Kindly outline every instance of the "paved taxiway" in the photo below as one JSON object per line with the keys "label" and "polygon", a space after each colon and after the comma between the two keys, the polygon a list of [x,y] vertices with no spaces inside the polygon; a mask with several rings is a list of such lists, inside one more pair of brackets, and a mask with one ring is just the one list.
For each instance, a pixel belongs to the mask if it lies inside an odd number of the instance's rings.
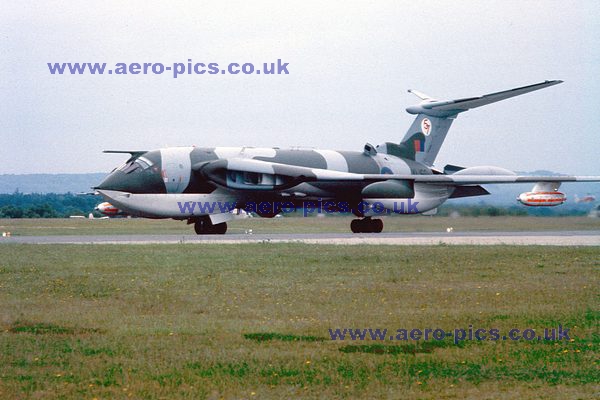
{"label": "paved taxiway", "polygon": [[553,231],[531,232],[503,232],[493,231],[471,232],[412,232],[368,234],[334,233],[304,234],[242,234],[208,235],[201,236],[193,235],[139,235],[67,236],[17,236],[0,238],[0,243],[49,244],[174,244],[184,243],[189,244],[214,243],[221,244],[256,243],[300,243],[323,244],[346,244],[350,245],[367,244],[408,245],[436,245],[440,244],[457,245],[545,245],[568,246],[600,246],[600,230],[592,231]]}

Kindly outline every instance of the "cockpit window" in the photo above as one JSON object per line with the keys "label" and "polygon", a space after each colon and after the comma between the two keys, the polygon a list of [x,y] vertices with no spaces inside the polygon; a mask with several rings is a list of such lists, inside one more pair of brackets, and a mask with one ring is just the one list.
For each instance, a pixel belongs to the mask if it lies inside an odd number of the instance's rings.
{"label": "cockpit window", "polygon": [[142,156],[135,160],[135,163],[137,163],[141,166],[142,170],[143,170],[147,169],[153,165],[152,161]]}
{"label": "cockpit window", "polygon": [[124,172],[127,172],[132,167],[133,163],[134,162],[130,162],[132,161],[128,162],[119,167],[117,170]]}
{"label": "cockpit window", "polygon": [[136,171],[140,172],[147,169],[151,167],[154,163],[148,159],[144,157],[138,157],[138,158],[125,164],[118,168],[118,170],[128,174]]}
{"label": "cockpit window", "polygon": [[140,165],[136,162],[131,162],[127,164],[126,165],[123,169],[121,169],[124,173],[128,174],[137,170],[140,169]]}

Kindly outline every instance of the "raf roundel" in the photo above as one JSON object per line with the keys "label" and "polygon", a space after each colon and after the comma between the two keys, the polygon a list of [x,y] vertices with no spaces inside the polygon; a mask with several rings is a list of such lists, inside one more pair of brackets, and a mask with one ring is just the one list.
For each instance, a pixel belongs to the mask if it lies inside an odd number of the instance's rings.
{"label": "raf roundel", "polygon": [[431,122],[429,119],[425,118],[421,121],[421,126],[422,132],[425,136],[429,136],[431,129]]}

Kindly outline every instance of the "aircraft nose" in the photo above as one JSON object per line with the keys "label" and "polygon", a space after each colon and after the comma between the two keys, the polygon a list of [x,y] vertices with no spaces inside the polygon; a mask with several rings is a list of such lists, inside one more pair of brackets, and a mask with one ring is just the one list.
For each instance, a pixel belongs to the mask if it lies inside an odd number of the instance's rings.
{"label": "aircraft nose", "polygon": [[107,190],[132,193],[166,193],[166,189],[164,181],[161,174],[161,159],[159,151],[151,151],[140,154],[136,153],[120,167],[112,171],[95,189],[100,190]]}
{"label": "aircraft nose", "polygon": [[130,192],[131,186],[126,177],[126,174],[120,171],[115,171],[110,174],[97,186],[93,189],[110,190]]}
{"label": "aircraft nose", "polygon": [[93,189],[100,190],[108,190],[133,193],[166,193],[166,191],[163,180],[162,180],[159,172],[149,169],[146,171],[134,171],[129,173],[118,170],[114,171],[109,175],[97,186]]}

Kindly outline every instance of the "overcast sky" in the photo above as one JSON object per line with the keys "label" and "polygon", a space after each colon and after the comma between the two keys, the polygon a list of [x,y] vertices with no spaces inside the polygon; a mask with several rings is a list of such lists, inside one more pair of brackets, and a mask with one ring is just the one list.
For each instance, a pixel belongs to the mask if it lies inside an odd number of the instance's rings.
{"label": "overcast sky", "polygon": [[[161,2],[151,6],[148,1],[70,2],[2,2],[0,6],[0,173],[53,173],[108,172],[126,157],[100,153],[105,149],[149,150],[166,146],[301,146],[346,150],[362,150],[364,143],[399,142],[414,118],[404,110],[419,100],[405,91],[412,87],[442,100],[473,96],[558,78],[566,83],[461,114],[453,125],[435,165],[496,165],[516,170],[544,169],[577,174],[600,174],[600,4],[596,1],[410,1],[382,2],[249,2]],[[175,80],[169,72],[161,75],[50,75],[47,62],[106,62],[112,68],[116,63],[153,62],[168,65],[189,60],[226,65],[231,62],[260,64],[281,59],[288,64],[289,75],[183,75]]]}

